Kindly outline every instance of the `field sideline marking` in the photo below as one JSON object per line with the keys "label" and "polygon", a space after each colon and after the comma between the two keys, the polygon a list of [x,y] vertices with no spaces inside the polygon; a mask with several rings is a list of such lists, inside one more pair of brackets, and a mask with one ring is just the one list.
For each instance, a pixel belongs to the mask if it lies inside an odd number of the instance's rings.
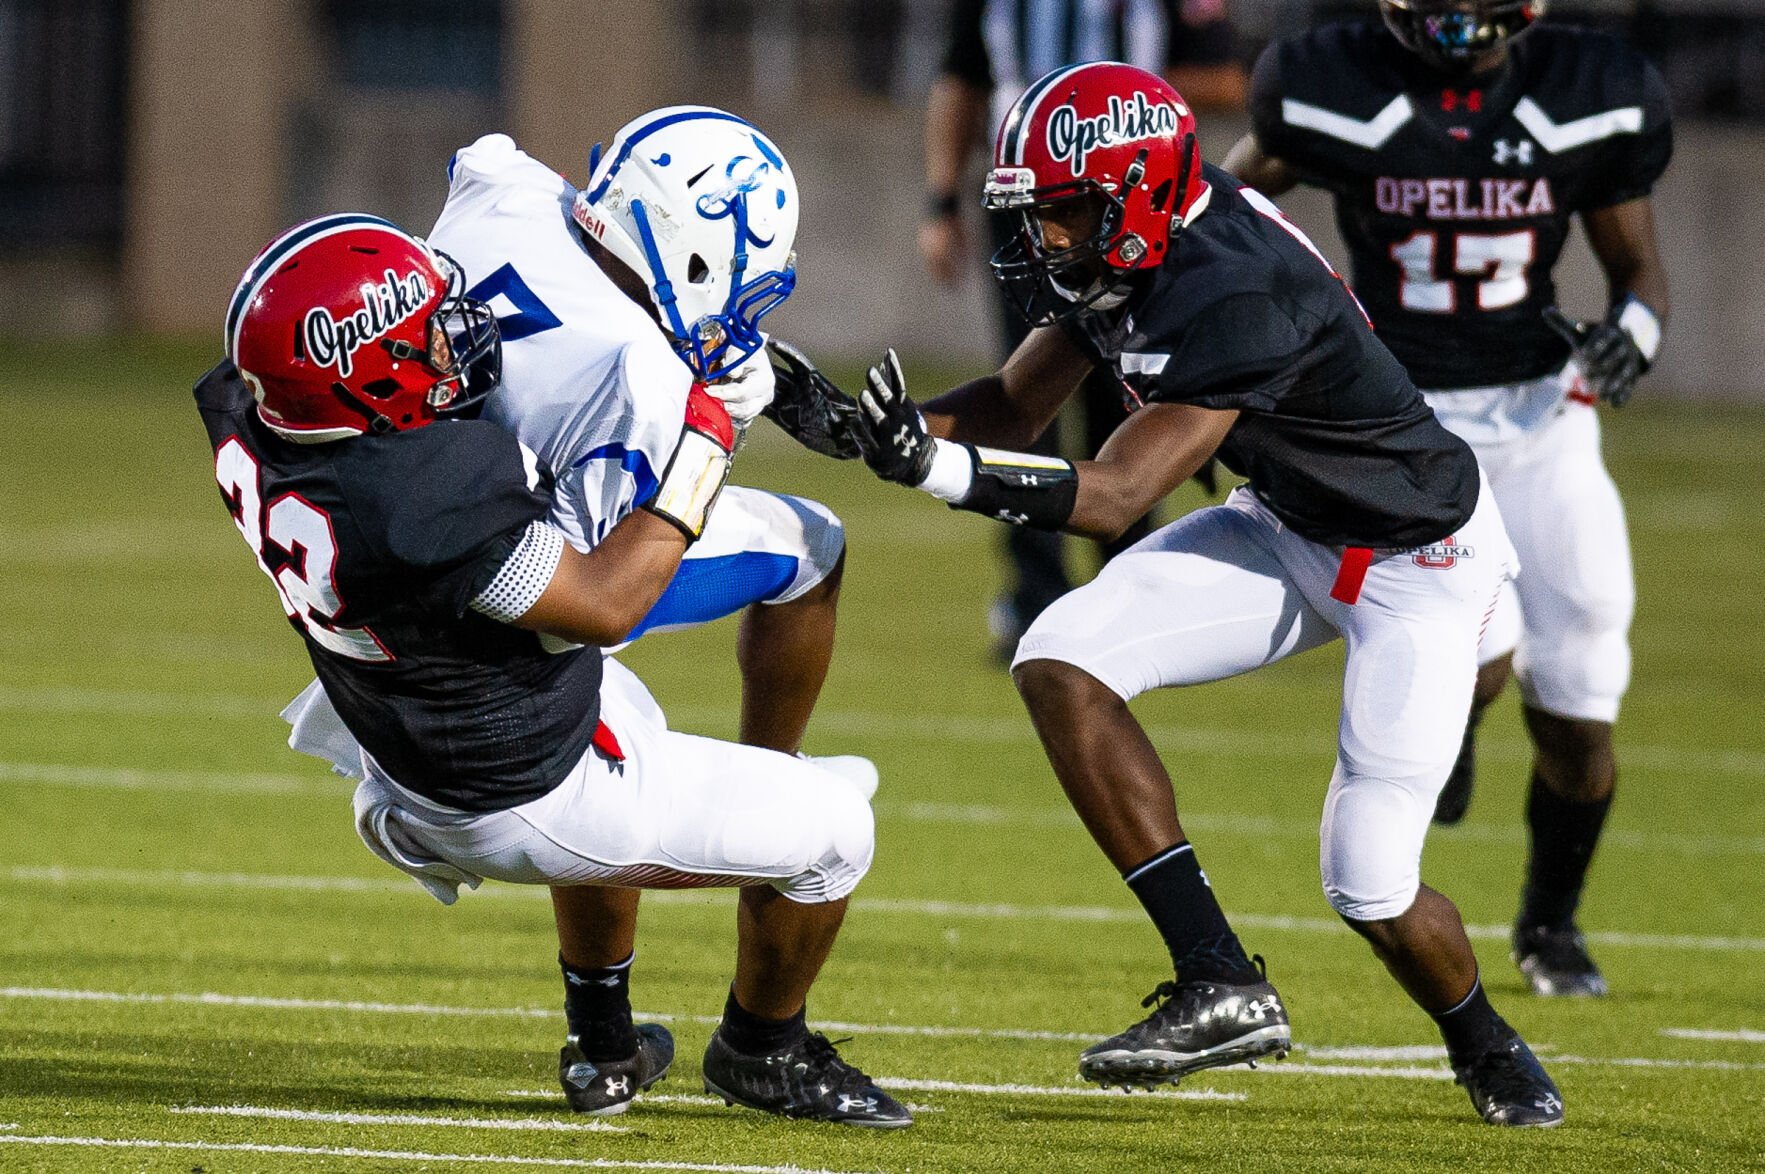
{"label": "field sideline marking", "polygon": [[230,1105],[226,1106],[171,1106],[168,1111],[176,1114],[225,1116],[242,1118],[290,1120],[355,1125],[414,1125],[495,1130],[566,1132],[629,1133],[629,1129],[603,1121],[574,1122],[543,1119],[505,1119],[457,1118],[411,1114],[381,1114],[283,1109],[258,1106]]}
{"label": "field sideline marking", "polygon": [[[418,886],[402,879],[201,872],[181,870],[137,870],[51,866],[13,866],[5,873],[16,883],[156,885],[317,892],[389,893],[425,896]],[[969,903],[932,900],[853,897],[850,907],[861,912],[1003,921],[1030,920],[1075,921],[1108,924],[1141,924],[1145,915],[1137,910],[1092,906],[1036,906],[1001,903]],[[1720,951],[1765,952],[1765,938],[1646,933],[1623,931],[1594,931],[1584,935],[1592,943],[1621,947]],[[1338,919],[1237,912],[1227,914],[1235,926],[1281,932],[1349,933]],[[485,885],[472,896],[486,899],[549,900],[548,891],[541,886]],[[675,892],[663,890],[646,893],[645,901],[666,904],[708,904],[718,899],[707,892]],[[1513,931],[1506,925],[1466,925],[1466,934],[1474,940],[1506,941]]]}
{"label": "field sideline marking", "polygon": [[837,1174],[841,1172],[793,1166],[767,1166],[634,1160],[555,1158],[375,1150],[346,1147],[327,1147],[144,1139],[59,1136],[23,1136],[0,1134],[0,1144],[250,1153],[352,1158],[392,1161],[448,1162],[616,1170],[637,1170],[703,1172],[707,1174]]}
{"label": "field sideline marking", "polygon": [[[555,1019],[556,1010],[535,1008],[477,1008],[428,1004],[403,1004],[180,992],[166,993],[116,992],[51,988],[0,987],[0,999],[190,1005],[303,1011],[307,1010],[470,1017]],[[1026,1032],[1018,1030],[816,1021],[825,1030],[881,1035],[1022,1039],[1026,1038],[1068,1043],[1095,1040],[1098,1032]],[[1549,1062],[1592,1066],[1765,1072],[1765,1063],[1654,1058],[1556,1055],[1547,1048],[1541,1050]],[[1318,1063],[1274,1063],[1261,1065],[1256,1071],[1305,1075],[1452,1079],[1452,1073],[1443,1067],[1405,1067]],[[1412,1049],[1383,1049],[1354,1047],[1306,1049],[1297,1050],[1321,1058],[1427,1058]],[[721,1021],[718,1016],[680,1016],[634,1011],[639,1019],[714,1025]],[[890,1083],[909,1090],[941,1088],[941,1084],[908,1078],[891,1078]],[[1017,1086],[961,1086],[984,1095]],[[1424,1049],[1428,1055],[1439,1054],[1437,1049]]]}
{"label": "field sideline marking", "polygon": [[[0,781],[84,789],[232,794],[273,794],[337,798],[352,784],[340,778],[279,773],[97,767],[49,763],[0,762]],[[1081,824],[1069,808],[1015,809],[986,804],[956,804],[925,801],[897,802],[885,799],[873,805],[881,817],[924,823],[1002,827],[1053,827],[1077,830]],[[1602,845],[1638,851],[1702,856],[1718,853],[1765,856],[1765,837],[1652,832],[1613,828],[1603,834]],[[1184,823],[1202,832],[1243,836],[1275,836],[1313,840],[1318,834],[1316,821],[1185,810]],[[1526,842],[1527,832],[1517,824],[1483,825],[1472,823],[1435,833],[1437,842],[1462,842],[1514,846]]]}
{"label": "field sideline marking", "polygon": [[[77,686],[0,687],[0,710],[63,713],[100,713],[143,716],[273,717],[287,703],[225,695],[91,689]],[[994,744],[1035,743],[1027,715],[1008,718],[957,714],[893,713],[860,710],[818,709],[813,723],[818,734]],[[1186,752],[1283,759],[1329,757],[1335,728],[1327,722],[1316,735],[1271,736],[1265,731],[1167,724],[1148,725],[1147,734],[1162,748]],[[1624,764],[1679,774],[1732,774],[1765,780],[1765,753],[1738,748],[1679,747],[1625,744],[1620,750]],[[669,709],[674,725],[715,727],[731,721],[732,709],[684,706]],[[1531,762],[1531,746],[1517,740],[1487,739],[1478,746],[1488,761],[1506,763]]]}
{"label": "field sideline marking", "polygon": [[1664,1037],[1693,1040],[1726,1042],[1765,1043],[1765,1031],[1750,1029],[1720,1030],[1714,1029],[1662,1028],[1659,1033]]}

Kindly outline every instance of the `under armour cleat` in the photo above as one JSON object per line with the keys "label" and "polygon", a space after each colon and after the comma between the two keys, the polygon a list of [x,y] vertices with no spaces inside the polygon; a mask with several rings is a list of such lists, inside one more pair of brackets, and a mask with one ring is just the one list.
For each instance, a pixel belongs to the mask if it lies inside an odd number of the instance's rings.
{"label": "under armour cleat", "polygon": [[1086,1080],[1107,1086],[1150,1087],[1164,1083],[1176,1083],[1186,1074],[1205,1069],[1253,1062],[1265,1056],[1285,1057],[1292,1044],[1287,1014],[1274,987],[1266,981],[1237,985],[1206,981],[1164,982],[1142,1002],[1142,1007],[1159,1003],[1151,1015],[1122,1032],[1083,1051],[1078,1072]]}
{"label": "under armour cleat", "polygon": [[1608,994],[1608,986],[1599,969],[1588,953],[1584,936],[1573,924],[1565,927],[1535,926],[1516,926],[1512,942],[1513,959],[1536,995],[1547,997],[1602,997]]}
{"label": "under armour cleat", "polygon": [[1437,799],[1432,819],[1435,824],[1449,826],[1459,824],[1464,818],[1470,805],[1475,780],[1476,766],[1475,742],[1476,738],[1476,726],[1469,726],[1465,733],[1459,754]]}
{"label": "under armour cleat", "polygon": [[1525,1042],[1516,1034],[1511,1034],[1507,1040],[1461,1064],[1454,1063],[1455,1081],[1465,1088],[1476,1110],[1486,1123],[1512,1127],[1550,1127],[1560,1124],[1564,1118],[1564,1104],[1556,1086]]}
{"label": "under armour cleat", "polygon": [[841,1058],[832,1042],[820,1033],[811,1033],[780,1054],[750,1055],[731,1049],[720,1032],[713,1034],[702,1064],[705,1091],[723,1098],[727,1105],[740,1105],[789,1118],[815,1120],[854,1126],[891,1129],[908,1127],[914,1122],[909,1111],[880,1088],[864,1073]]}
{"label": "under armour cleat", "polygon": [[619,1060],[590,1060],[583,1054],[576,1036],[570,1036],[560,1054],[559,1079],[570,1106],[576,1112],[594,1115],[612,1115],[623,1113],[637,1094],[649,1088],[667,1075],[674,1057],[674,1042],[668,1030],[659,1024],[637,1025],[638,1044],[636,1052],[630,1058]]}

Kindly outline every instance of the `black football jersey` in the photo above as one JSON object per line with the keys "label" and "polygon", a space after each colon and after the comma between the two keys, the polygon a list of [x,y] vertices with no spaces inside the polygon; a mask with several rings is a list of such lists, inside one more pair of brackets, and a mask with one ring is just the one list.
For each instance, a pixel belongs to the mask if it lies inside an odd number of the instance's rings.
{"label": "black football jersey", "polygon": [[1571,214],[1610,206],[1647,195],[1668,163],[1673,143],[1663,80],[1638,52],[1608,35],[1567,27],[1540,25],[1514,40],[1503,68],[1484,78],[1458,81],[1431,69],[1376,21],[1329,25],[1270,44],[1255,67],[1251,104],[1254,130],[1265,153],[1288,162],[1300,177],[1333,193],[1339,228],[1350,252],[1353,284],[1383,339],[1423,389],[1446,389],[1520,382],[1552,373],[1567,360],[1569,346],[1543,322],[1542,311],[1556,301],[1552,271],[1567,237]]}
{"label": "black football jersey", "polygon": [[311,445],[289,442],[261,423],[252,394],[231,364],[223,362],[196,384],[195,395],[215,454],[222,502],[275,588],[290,622],[305,640],[316,673],[347,728],[396,783],[441,804],[467,811],[504,810],[541,796],[560,783],[589,747],[598,722],[602,653],[594,648],[548,654],[535,633],[491,620],[467,606],[487,587],[516,547],[530,522],[546,517],[550,474],[506,432],[484,420],[443,421],[410,431]]}
{"label": "black football jersey", "polygon": [[1377,339],[1351,293],[1310,242],[1260,193],[1244,190],[1225,172],[1208,165],[1203,171],[1212,188],[1206,210],[1182,229],[1165,260],[1118,310],[1079,315],[1068,331],[1095,361],[1111,364],[1125,385],[1147,402],[1185,403],[1241,411],[1217,455],[1292,530],[1319,543],[1387,548],[1422,546],[1452,533],[1469,518],[1477,502],[1481,477],[1469,447],[1442,427],[1391,352]]}

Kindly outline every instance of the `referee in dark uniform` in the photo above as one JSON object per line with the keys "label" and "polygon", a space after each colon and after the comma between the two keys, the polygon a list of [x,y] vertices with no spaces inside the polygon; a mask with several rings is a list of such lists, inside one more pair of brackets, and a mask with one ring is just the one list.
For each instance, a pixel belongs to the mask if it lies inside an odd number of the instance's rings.
{"label": "referee in dark uniform", "polygon": [[[1061,66],[1095,60],[1120,60],[1167,77],[1192,105],[1202,109],[1241,108],[1246,76],[1233,55],[1232,32],[1223,0],[954,0],[942,70],[929,98],[926,131],[927,214],[918,241],[932,276],[945,285],[955,285],[970,265],[971,247],[963,219],[966,174],[974,154],[990,145],[1000,120],[1031,81]],[[1010,581],[994,607],[990,623],[1003,655],[1008,659],[1025,627],[1050,603],[1071,588],[1061,534],[1014,526],[1005,537]],[[1093,455],[1125,415],[1121,392],[1106,375],[1087,380],[1082,398],[1085,456]],[[1030,327],[1002,295],[996,301],[1001,326],[1002,358],[1016,349]],[[1105,559],[1137,541],[1150,530],[1147,518],[1101,549]],[[1010,217],[991,217],[989,254],[1009,240]],[[1060,446],[1057,423],[1036,443],[1036,452],[1054,453]]]}

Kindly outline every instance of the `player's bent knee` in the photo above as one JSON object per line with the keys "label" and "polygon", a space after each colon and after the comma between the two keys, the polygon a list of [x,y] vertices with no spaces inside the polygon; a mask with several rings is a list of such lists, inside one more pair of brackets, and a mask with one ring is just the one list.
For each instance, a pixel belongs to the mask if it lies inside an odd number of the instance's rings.
{"label": "player's bent knee", "polygon": [[1401,916],[1414,904],[1420,886],[1418,877],[1383,889],[1345,888],[1326,875],[1323,886],[1325,894],[1333,910],[1358,933],[1369,938],[1378,936],[1378,923],[1387,922]]}
{"label": "player's bent knee", "polygon": [[807,904],[831,902],[848,897],[869,870],[875,851],[874,813],[861,793],[841,780],[829,778],[825,790],[817,794],[811,821],[818,842],[809,865],[795,874],[775,882],[775,887],[788,899]]}

